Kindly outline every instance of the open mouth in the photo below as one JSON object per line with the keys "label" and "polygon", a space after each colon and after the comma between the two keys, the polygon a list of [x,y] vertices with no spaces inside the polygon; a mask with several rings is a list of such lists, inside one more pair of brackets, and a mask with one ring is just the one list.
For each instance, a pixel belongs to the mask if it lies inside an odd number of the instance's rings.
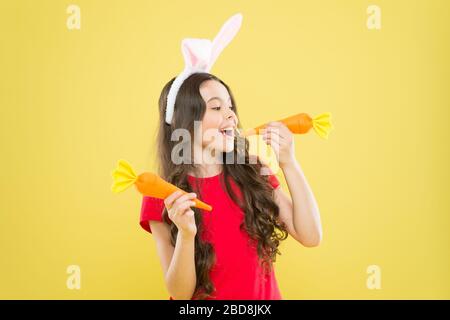
{"label": "open mouth", "polygon": [[231,127],[222,129],[219,130],[222,134],[223,135],[227,137],[234,137],[234,128]]}

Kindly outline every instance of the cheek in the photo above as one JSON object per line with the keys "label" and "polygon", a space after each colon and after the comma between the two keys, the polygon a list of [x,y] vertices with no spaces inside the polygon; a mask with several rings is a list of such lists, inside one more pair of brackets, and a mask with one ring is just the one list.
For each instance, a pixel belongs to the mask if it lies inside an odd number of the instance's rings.
{"label": "cheek", "polygon": [[221,117],[219,113],[209,112],[207,111],[204,116],[202,120],[202,132],[201,143],[203,147],[204,147],[218,140],[221,136],[221,134],[216,130],[220,127],[221,121]]}
{"label": "cheek", "polygon": [[221,123],[221,118],[219,114],[215,114],[211,112],[207,111],[204,116],[202,120],[202,123],[203,131],[205,131],[212,128],[216,129],[219,128],[219,127]]}

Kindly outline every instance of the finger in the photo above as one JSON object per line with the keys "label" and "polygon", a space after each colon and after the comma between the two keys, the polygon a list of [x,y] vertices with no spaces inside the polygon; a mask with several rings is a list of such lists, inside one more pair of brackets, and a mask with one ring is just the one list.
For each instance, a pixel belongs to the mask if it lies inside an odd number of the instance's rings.
{"label": "finger", "polygon": [[288,127],[284,124],[280,122],[275,122],[274,124],[268,127],[268,130],[271,131],[278,131],[281,136],[286,137],[292,134],[292,133]]}
{"label": "finger", "polygon": [[277,127],[268,127],[265,131],[265,133],[276,132],[280,132],[281,129]]}
{"label": "finger", "polygon": [[177,199],[175,201],[173,205],[177,205],[177,206],[186,201],[189,200],[196,198],[196,194],[194,193],[188,193],[181,196]]}
{"label": "finger", "polygon": [[278,146],[280,144],[279,139],[273,139],[269,138],[265,141],[269,144],[272,145],[274,144]]}
{"label": "finger", "polygon": [[193,201],[186,201],[177,206],[175,211],[180,214],[181,214],[188,210],[190,207],[195,206],[195,202]]}
{"label": "finger", "polygon": [[187,210],[185,214],[188,216],[194,216],[194,214],[195,214],[193,210],[188,210],[188,212]]}
{"label": "finger", "polygon": [[273,122],[269,122],[267,125],[267,127],[275,127],[279,128],[284,126],[284,124],[278,121],[271,121]]}
{"label": "finger", "polygon": [[268,135],[264,135],[262,138],[265,143],[268,144],[270,141],[271,140],[269,136]]}
{"label": "finger", "polygon": [[271,127],[267,129],[265,133],[266,134],[280,134],[281,132],[280,128],[275,127]]}
{"label": "finger", "polygon": [[165,199],[164,198],[164,203],[166,206],[167,207],[171,207],[173,203],[177,198],[183,194],[181,190],[177,190],[171,194]]}
{"label": "finger", "polygon": [[[271,133],[266,135],[266,139],[277,141],[281,144],[289,144],[289,138],[286,136],[284,136],[275,131],[276,132],[271,132]],[[263,137],[264,139],[264,136]]]}
{"label": "finger", "polygon": [[[175,221],[179,215],[180,216],[187,208],[185,208],[185,202],[179,204],[175,201],[169,212],[169,216],[172,221]],[[189,207],[188,205],[187,207]]]}
{"label": "finger", "polygon": [[271,140],[277,141],[280,144],[287,144],[289,140],[287,140],[289,139],[280,135],[275,135],[271,137]]}
{"label": "finger", "polygon": [[263,136],[263,140],[266,141],[275,141],[279,142],[284,141],[286,140],[280,136],[276,133],[273,133],[269,134],[265,135],[267,136]]}
{"label": "finger", "polygon": [[279,153],[282,149],[283,150],[287,148],[287,145],[278,141],[272,140],[270,140],[266,143],[271,146],[275,153]]}
{"label": "finger", "polygon": [[265,134],[268,135],[277,134],[275,135],[280,135],[281,133],[281,131],[277,128],[269,128],[266,132]]}
{"label": "finger", "polygon": [[275,142],[279,143],[281,140],[280,136],[278,136],[278,135],[274,133],[275,134],[268,134],[262,137],[265,142],[268,143]]}
{"label": "finger", "polygon": [[291,133],[290,133],[289,129],[285,128],[271,128],[271,129],[267,131],[268,136],[269,135],[273,134],[278,136],[281,138],[287,139]]}
{"label": "finger", "polygon": [[271,146],[274,150],[276,153],[279,150],[280,146],[280,144],[275,140],[268,139],[266,140],[265,141],[266,144]]}

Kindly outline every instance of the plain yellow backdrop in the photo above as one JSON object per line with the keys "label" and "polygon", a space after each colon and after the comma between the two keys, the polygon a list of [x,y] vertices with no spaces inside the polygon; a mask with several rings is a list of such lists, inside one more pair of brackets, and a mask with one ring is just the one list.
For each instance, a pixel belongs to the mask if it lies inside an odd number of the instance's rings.
{"label": "plain yellow backdrop", "polygon": [[[296,155],[318,201],[324,227],[324,240],[319,248],[304,248],[290,238],[281,245],[282,255],[277,258],[276,274],[284,299],[367,299],[450,298],[449,217],[449,142],[450,24],[448,17],[450,2],[445,0],[415,1],[337,1],[89,1],[24,0],[0,2],[1,61],[0,128],[1,132],[0,223],[0,299],[168,299],[153,238],[138,226],[141,196],[133,189],[117,196],[111,192],[111,173],[118,159],[128,159],[138,172],[155,170],[155,133],[158,121],[157,102],[162,86],[183,69],[180,41],[185,37],[213,38],[226,18],[240,11],[244,17],[242,28],[229,47],[225,49],[211,71],[230,85],[236,98],[242,123],[245,128],[300,112],[315,115],[327,111],[332,113],[335,128],[327,142],[313,133],[295,137]],[[81,290],[69,290],[66,285],[68,265],[78,265],[81,269]],[[381,290],[369,290],[366,285],[368,265],[378,265],[381,269]],[[366,7],[377,4],[382,12],[380,30],[368,30]],[[66,25],[69,4],[77,4],[81,11],[81,30],[69,30]]]}

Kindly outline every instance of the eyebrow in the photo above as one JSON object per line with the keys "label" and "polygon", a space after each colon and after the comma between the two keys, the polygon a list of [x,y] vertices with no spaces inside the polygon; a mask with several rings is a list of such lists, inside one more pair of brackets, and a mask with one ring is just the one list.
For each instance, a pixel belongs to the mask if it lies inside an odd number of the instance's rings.
{"label": "eyebrow", "polygon": [[[212,100],[216,99],[221,101],[223,100],[219,97],[214,97],[210,98],[207,102],[207,103],[211,101]],[[228,101],[232,100],[231,99],[231,96],[229,96]]]}

